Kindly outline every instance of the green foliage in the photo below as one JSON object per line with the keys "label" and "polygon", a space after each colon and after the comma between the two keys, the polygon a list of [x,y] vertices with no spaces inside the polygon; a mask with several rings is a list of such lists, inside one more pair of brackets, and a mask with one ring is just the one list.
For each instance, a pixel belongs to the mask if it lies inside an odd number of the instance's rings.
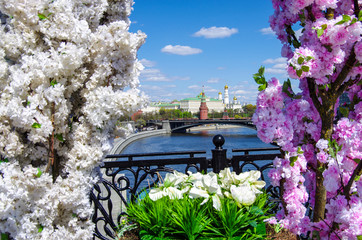
{"label": "green foliage", "polygon": [[258,85],[260,85],[258,89],[259,91],[263,91],[267,87],[267,83],[264,76],[265,68],[264,66],[261,66],[258,71],[258,73],[254,74],[253,77],[255,81]]}
{"label": "green foliage", "polygon": [[47,15],[40,13],[38,13],[38,16],[40,20],[47,20],[52,14],[53,13],[48,13]]}
{"label": "green foliage", "polygon": [[167,217],[169,213],[169,207],[167,202],[167,198],[163,198],[156,201],[152,201],[148,196],[141,200],[137,203],[130,203],[127,209],[127,213],[130,220],[137,222],[140,226],[140,235],[141,239],[147,239],[147,237],[155,237],[164,238],[169,232],[169,226],[171,225],[171,221],[170,217]]}
{"label": "green foliage", "polygon": [[298,156],[293,156],[291,157],[290,158],[290,166],[292,166],[293,167],[298,158]]}
{"label": "green foliage", "polygon": [[332,158],[336,159],[337,153],[341,150],[343,145],[339,145],[336,141],[336,140],[331,141],[330,139],[328,142],[329,149],[329,153]]}
{"label": "green foliage", "polygon": [[349,114],[349,108],[347,107],[339,107],[339,110],[342,115],[347,118]]}
{"label": "green foliage", "polygon": [[[287,82],[286,80],[283,84],[282,91],[283,92],[289,96],[291,99],[294,95],[294,91],[293,93],[290,80],[288,77]],[[303,60],[304,62],[304,57]]]}
{"label": "green foliage", "polygon": [[40,168],[37,168],[37,174],[35,175],[38,179],[42,174],[42,170],[41,172]]}
{"label": "green foliage", "polygon": [[36,122],[32,124],[32,128],[38,129],[36,128],[41,128],[41,124],[40,124]]}
{"label": "green foliage", "polygon": [[201,205],[200,204],[200,199],[196,200],[193,200],[189,198],[185,197],[185,198],[172,201],[172,210],[170,215],[172,220],[174,235],[178,236],[178,239],[186,239],[193,240],[197,239],[202,236],[203,233],[206,228],[210,224],[211,220],[207,214],[207,208]]}
{"label": "green foliage", "polygon": [[250,104],[246,104],[248,105],[243,106],[243,110],[244,112],[247,117],[252,117],[255,112],[256,109],[256,105]]}
{"label": "green foliage", "polygon": [[123,219],[120,224],[117,228],[116,235],[116,239],[121,240],[124,235],[124,233],[138,228],[137,224],[129,224],[127,220],[125,219]]}
{"label": "green foliage", "polygon": [[8,234],[4,233],[1,233],[1,240],[9,240],[9,238]]}
{"label": "green foliage", "polygon": [[57,81],[53,79],[50,83],[50,84],[53,88],[57,83]]}
{"label": "green foliage", "polygon": [[221,211],[217,211],[212,205],[211,200],[201,206],[202,199],[192,199],[186,196],[182,199],[178,199],[172,200],[168,197],[164,197],[152,202],[148,195],[143,199],[135,203],[130,203],[127,209],[128,219],[133,222],[137,222],[140,227],[140,235],[141,239],[190,239],[194,240],[199,239],[266,239],[266,234],[265,225],[263,220],[270,217],[267,212],[270,208],[267,202],[268,198],[268,194],[260,194],[253,205],[246,207],[239,208],[234,200],[227,198],[221,199]]}
{"label": "green foliage", "polygon": [[0,164],[4,162],[9,162],[8,159],[9,158],[1,158],[0,160]]}
{"label": "green foliage", "polygon": [[345,23],[351,21],[351,17],[348,15],[343,15],[342,18],[343,19],[335,24],[336,25],[340,25]]}
{"label": "green foliage", "polygon": [[55,134],[55,138],[62,142],[64,142],[64,139],[62,134]]}

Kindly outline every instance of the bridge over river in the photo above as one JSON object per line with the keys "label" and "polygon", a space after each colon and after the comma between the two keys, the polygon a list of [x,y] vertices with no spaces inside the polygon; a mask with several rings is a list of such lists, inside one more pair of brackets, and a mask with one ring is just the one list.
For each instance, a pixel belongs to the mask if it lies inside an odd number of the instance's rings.
{"label": "bridge over river", "polygon": [[222,125],[226,124],[235,125],[239,125],[250,128],[256,130],[256,128],[251,119],[208,119],[204,120],[194,119],[184,119],[182,120],[164,120],[160,121],[148,122],[148,124],[162,125],[162,128],[167,130],[167,132],[180,133],[184,133],[187,129],[198,126],[202,125],[213,124],[218,124]]}

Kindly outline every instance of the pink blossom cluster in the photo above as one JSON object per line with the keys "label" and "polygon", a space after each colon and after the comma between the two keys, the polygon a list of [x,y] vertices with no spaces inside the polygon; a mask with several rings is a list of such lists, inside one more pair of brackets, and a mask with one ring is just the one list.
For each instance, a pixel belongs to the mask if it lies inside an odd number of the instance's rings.
{"label": "pink blossom cluster", "polygon": [[[276,142],[284,152],[284,157],[275,159],[273,163],[274,167],[269,173],[269,177],[273,185],[283,187],[283,195],[284,205],[275,218],[268,220],[272,223],[279,223],[297,234],[311,235],[313,231],[319,232],[320,239],[355,239],[362,234],[362,179],[351,178],[359,162],[362,158],[362,88],[361,84],[362,68],[362,45],[361,41],[362,27],[358,14],[359,9],[355,9],[355,1],[351,0],[283,0],[272,0],[275,11],[274,15],[270,17],[270,25],[283,45],[281,55],[288,59],[288,73],[291,78],[300,80],[301,94],[284,94],[282,85],[274,78],[268,82],[267,88],[259,93],[257,100],[257,107],[253,120],[258,130],[258,137],[265,142]],[[332,139],[321,139],[322,120],[314,104],[318,100],[322,105],[322,99],[318,95],[322,89],[329,91],[346,65],[351,68],[341,84],[349,81],[349,85],[345,90],[351,102],[343,105],[348,111],[345,118],[335,118]],[[307,214],[306,204],[313,208],[315,203],[316,187],[316,171],[321,171],[324,178],[323,184],[327,192],[326,210],[325,219],[314,223]],[[309,83],[315,85],[317,95],[313,102],[310,95],[307,79]],[[348,193],[344,191],[349,183],[352,183]],[[318,169],[317,162],[324,164],[322,169]],[[336,114],[339,104],[338,99],[334,109]],[[298,30],[303,33],[299,36],[293,32]],[[361,1],[357,1],[360,9],[362,7]],[[355,63],[345,62],[350,61],[351,56]]]}
{"label": "pink blossom cluster", "polygon": [[258,95],[257,102],[258,107],[256,111],[258,113],[253,115],[253,121],[256,126],[258,130],[258,137],[264,141],[269,142],[276,141],[279,145],[283,146],[287,143],[292,140],[292,126],[287,120],[284,113],[283,108],[284,104],[282,95],[282,87],[277,79],[274,78],[268,82],[268,87]]}

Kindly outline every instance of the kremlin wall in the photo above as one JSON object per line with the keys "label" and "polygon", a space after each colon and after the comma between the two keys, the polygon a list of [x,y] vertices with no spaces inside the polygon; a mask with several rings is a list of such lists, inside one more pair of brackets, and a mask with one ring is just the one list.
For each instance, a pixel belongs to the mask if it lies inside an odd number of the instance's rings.
{"label": "kremlin wall", "polygon": [[229,86],[225,85],[224,90],[224,96],[220,91],[217,99],[206,96],[203,91],[198,95],[196,97],[186,98],[179,101],[175,101],[171,103],[151,103],[145,108],[140,110],[145,113],[150,112],[158,112],[161,108],[168,109],[180,109],[188,112],[195,113],[201,112],[200,109],[201,103],[204,102],[203,106],[207,106],[208,112],[222,112],[226,109],[232,109],[241,112],[243,106],[234,96],[231,102],[229,98],[228,87]]}

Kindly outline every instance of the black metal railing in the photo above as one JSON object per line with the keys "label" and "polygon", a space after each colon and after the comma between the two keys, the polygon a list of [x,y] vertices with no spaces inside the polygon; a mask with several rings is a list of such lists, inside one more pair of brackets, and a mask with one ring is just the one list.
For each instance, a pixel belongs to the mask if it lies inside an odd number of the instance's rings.
{"label": "black metal railing", "polygon": [[[242,149],[233,149],[232,153],[244,153],[241,155],[235,155],[228,159],[226,155],[227,150],[222,148],[225,141],[221,135],[217,135],[212,139],[216,149],[212,149],[212,158],[208,159],[204,156],[198,157],[202,154],[205,155],[207,151],[190,151],[159,153],[107,155],[106,160],[118,159],[115,161],[105,161],[101,168],[103,176],[97,184],[95,184],[90,194],[90,198],[94,212],[92,220],[95,224],[94,239],[114,239],[117,228],[120,224],[122,216],[126,215],[125,210],[129,201],[133,201],[144,194],[146,194],[146,190],[159,183],[167,172],[172,172],[176,170],[186,173],[189,171],[196,172],[208,172],[212,171],[218,173],[226,167],[231,167],[233,171],[238,173],[249,170],[260,170],[262,180],[268,182],[267,173],[268,169],[272,168],[272,160],[281,155],[278,147],[272,148]],[[268,184],[266,191],[271,194],[271,201],[277,201],[279,198],[279,189],[275,188]],[[258,154],[248,154],[251,152],[264,152],[267,151],[278,151],[278,153]]]}

